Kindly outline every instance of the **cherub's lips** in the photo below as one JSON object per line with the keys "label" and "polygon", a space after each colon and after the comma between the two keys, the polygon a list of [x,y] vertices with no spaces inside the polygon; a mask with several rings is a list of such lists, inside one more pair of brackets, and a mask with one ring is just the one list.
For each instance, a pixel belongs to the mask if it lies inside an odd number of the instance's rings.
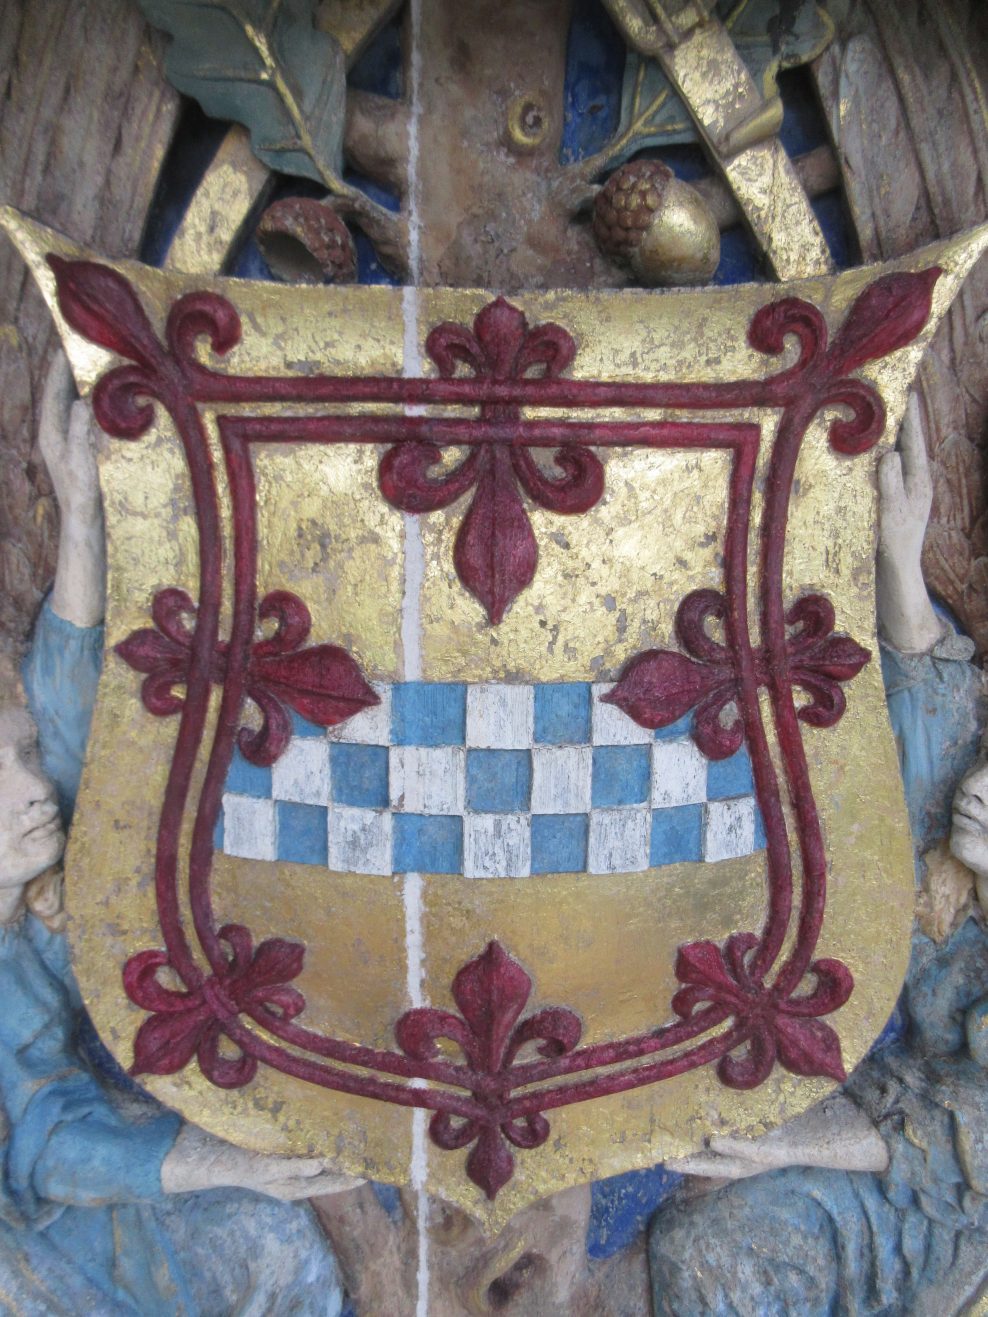
{"label": "cherub's lips", "polygon": [[25,839],[34,842],[46,840],[61,831],[61,823],[57,807],[53,806],[51,810],[46,812],[44,817],[26,830],[24,835]]}
{"label": "cherub's lips", "polygon": [[961,806],[955,806],[952,816],[953,827],[969,832],[988,836],[988,827],[983,819],[966,810]]}

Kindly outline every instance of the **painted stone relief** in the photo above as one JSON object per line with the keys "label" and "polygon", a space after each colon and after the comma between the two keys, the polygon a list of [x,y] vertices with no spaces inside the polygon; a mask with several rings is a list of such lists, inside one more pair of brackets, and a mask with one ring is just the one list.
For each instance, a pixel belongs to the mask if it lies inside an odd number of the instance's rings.
{"label": "painted stone relief", "polygon": [[[49,757],[79,709],[68,758],[81,762],[89,706],[74,693],[100,681],[66,865],[72,971],[54,965],[38,919],[61,922],[52,881],[11,887],[17,985],[38,957],[67,993],[49,1008],[65,1042],[77,979],[115,1084],[182,1116],[115,1116],[135,1148],[146,1123],[163,1130],[141,1193],[111,1187],[100,1202],[147,1200],[166,1217],[186,1311],[250,1310],[189,1243],[215,1184],[317,1199],[315,1211],[248,1198],[260,1257],[276,1236],[284,1305],[339,1293],[329,1236],[356,1311],[959,1311],[980,1294],[983,940],[970,874],[983,873],[981,769],[962,780],[947,853],[945,808],[971,759],[982,720],[974,647],[929,602],[919,563],[936,480],[931,542],[947,563],[943,465],[926,470],[927,415],[907,400],[967,305],[987,231],[953,223],[936,243],[847,269],[822,196],[838,182],[842,145],[787,150],[784,72],[810,62],[821,90],[860,33],[846,10],[768,4],[509,6],[499,15],[397,4],[181,5],[145,0],[146,17],[171,35],[166,76],[229,127],[182,217],[146,237],[143,263],[114,259],[8,207],[1,218],[55,317],[79,392],[75,452],[91,408],[107,532],[106,633],[70,662],[74,602],[93,594],[82,628],[102,618],[102,592],[84,572],[52,420],[45,441],[64,523],[57,578],[39,619],[24,682]],[[641,1240],[605,1271],[586,1261],[587,1183],[618,1177],[595,1197],[590,1233],[631,1172],[650,1175],[636,1219],[652,1208],[646,1280]],[[144,1312],[176,1281],[122,1274],[166,1246],[133,1243],[87,1281]],[[573,73],[589,49],[599,81],[620,51],[609,124],[594,130]],[[739,220],[774,282],[731,282]],[[466,160],[450,171],[443,92],[463,114]],[[980,609],[967,578],[945,599],[976,634]],[[910,958],[916,859],[925,883]],[[730,289],[611,291],[713,281]],[[210,1228],[246,1206],[231,1188]],[[64,809],[75,790],[50,768]],[[386,71],[403,45],[403,85]]]}
{"label": "painted stone relief", "polygon": [[[430,1113],[424,1175],[429,1191],[495,1224],[546,1191],[690,1151],[700,1122],[778,1121],[827,1090],[787,1078],[840,1082],[889,1017],[904,967],[883,946],[908,941],[909,904],[871,924],[845,914],[913,882],[879,675],[872,664],[871,539],[858,529],[874,497],[864,461],[902,400],[916,357],[983,242],[983,234],[918,253],[907,269],[869,271],[767,302],[761,290],[645,300],[596,295],[592,338],[572,300],[489,301],[464,325],[444,294],[404,294],[285,290],[196,282],[87,259],[50,233],[11,216],[8,222],[60,318],[70,361],[110,444],[102,462],[110,561],[107,653],[69,871],[102,868],[106,881],[77,895],[76,969],[98,1029],[120,1061],[158,1096],[219,1134],[235,1127],[259,1148],[304,1153],[331,1141],[349,1173],[410,1183],[417,1150],[413,1108]],[[647,543],[617,511],[633,496],[637,522],[674,527],[689,496],[696,524]],[[852,800],[871,795],[885,804],[884,823],[855,836]],[[140,689],[142,735],[129,751],[115,744]],[[410,374],[403,344],[422,335],[434,373]],[[637,927],[643,955],[616,967],[614,942]],[[294,376],[288,365],[308,349],[330,372]],[[129,547],[171,527],[168,557]],[[363,955],[348,954],[337,930],[345,909]],[[699,333],[676,353],[681,322],[706,324],[707,357]],[[324,525],[335,532],[313,571],[311,534]],[[405,1005],[408,967],[416,958],[421,1004]],[[835,521],[832,491],[839,483],[856,514]],[[150,782],[163,802],[153,828],[146,817]],[[616,1118],[629,1141],[613,1150],[605,1133]],[[365,1124],[352,1096],[382,1104]],[[592,378],[580,378],[581,343],[593,354]],[[105,981],[109,944],[122,978]],[[774,730],[762,718],[760,691],[770,698]],[[569,553],[550,553],[563,524]],[[627,621],[612,630],[608,596]],[[813,555],[813,537],[840,565]]]}

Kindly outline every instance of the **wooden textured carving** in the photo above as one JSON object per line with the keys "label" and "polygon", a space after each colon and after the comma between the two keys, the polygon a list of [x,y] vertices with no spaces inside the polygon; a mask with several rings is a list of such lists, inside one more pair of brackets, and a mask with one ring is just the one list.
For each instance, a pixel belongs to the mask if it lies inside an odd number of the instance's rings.
{"label": "wooden textured carving", "polygon": [[[41,6],[29,0],[11,0],[0,7],[0,192],[4,200],[45,217],[67,233],[115,255],[135,255],[160,165],[175,123],[178,97],[162,79],[143,20],[129,0],[53,0]],[[16,649],[24,637],[53,569],[58,518],[44,469],[34,452],[41,384],[54,339],[51,318],[15,251],[5,239],[0,240],[0,295],[5,323],[0,324],[0,442],[3,446],[0,504],[0,646]]]}
{"label": "wooden textured carving", "polygon": [[[988,32],[988,13],[978,0],[903,0],[895,6],[875,0],[851,0],[834,44],[816,63],[815,74],[842,165],[846,192],[864,261],[888,259],[982,221],[988,208],[988,94],[971,52],[983,51]],[[985,471],[988,443],[988,267],[983,263],[973,271],[926,354],[918,376],[934,478],[934,506],[924,554],[924,572],[931,589],[953,610],[984,656],[988,649],[988,503]]]}

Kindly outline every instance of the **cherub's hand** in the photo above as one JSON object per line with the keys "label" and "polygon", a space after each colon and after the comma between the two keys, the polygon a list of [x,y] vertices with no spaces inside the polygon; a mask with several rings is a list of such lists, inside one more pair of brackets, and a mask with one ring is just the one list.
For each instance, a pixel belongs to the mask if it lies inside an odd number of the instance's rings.
{"label": "cherub's hand", "polygon": [[161,1176],[162,1189],[167,1193],[189,1192],[221,1187],[246,1189],[287,1201],[339,1193],[358,1187],[364,1181],[338,1173],[323,1159],[274,1156],[251,1152],[216,1138],[193,1126],[184,1125],[162,1165]]}
{"label": "cherub's hand", "polygon": [[286,1201],[291,1201],[340,1193],[359,1187],[364,1181],[332,1170],[323,1161],[313,1158],[296,1158],[248,1154],[249,1159],[242,1174],[237,1177],[237,1187],[249,1189]]}
{"label": "cherub's hand", "polygon": [[765,1135],[754,1139],[730,1136],[712,1136],[705,1150],[667,1163],[668,1168],[683,1174],[715,1178],[738,1179],[772,1170],[798,1166],[861,1171],[883,1172],[888,1166],[887,1148],[876,1127],[851,1099],[840,1093]]}
{"label": "cherub's hand", "polygon": [[86,628],[96,626],[103,618],[105,594],[105,549],[103,516],[96,459],[96,428],[88,405],[76,399],[70,367],[61,350],[52,362],[45,384],[39,419],[39,445],[47,466],[59,507],[61,520],[57,569],[50,603],[55,614],[77,626]]}
{"label": "cherub's hand", "polygon": [[45,382],[39,418],[39,446],[47,467],[63,519],[70,517],[91,518],[100,516],[100,499],[95,447],[95,430],[89,407],[77,398],[69,363],[60,349],[54,357]]}
{"label": "cherub's hand", "polygon": [[879,465],[879,540],[876,581],[879,628],[886,643],[903,653],[929,653],[946,632],[931,604],[922,575],[921,562],[923,543],[932,503],[932,486],[918,401],[914,394],[909,400],[900,435],[900,449],[884,455]]}
{"label": "cherub's hand", "polygon": [[909,399],[900,434],[899,449],[887,453],[881,460],[878,471],[879,495],[879,552],[900,560],[919,561],[932,504],[933,491],[925,442],[917,398],[914,393]]}

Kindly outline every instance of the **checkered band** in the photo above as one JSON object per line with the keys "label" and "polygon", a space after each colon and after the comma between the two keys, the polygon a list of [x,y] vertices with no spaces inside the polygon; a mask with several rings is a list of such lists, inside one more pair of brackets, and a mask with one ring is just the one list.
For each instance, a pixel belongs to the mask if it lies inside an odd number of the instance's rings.
{"label": "checkered band", "polygon": [[615,706],[601,702],[611,684],[567,683],[525,685],[410,682],[375,686],[381,702],[328,732],[297,718],[289,746],[271,769],[254,767],[237,753],[227,778],[216,847],[231,856],[319,865],[335,870],[385,875],[408,872],[453,873],[480,878],[568,872],[607,873],[630,872],[688,861],[715,861],[750,854],[766,845],[745,749],[723,762],[708,761],[689,739],[687,719],[654,733],[640,727]]}

